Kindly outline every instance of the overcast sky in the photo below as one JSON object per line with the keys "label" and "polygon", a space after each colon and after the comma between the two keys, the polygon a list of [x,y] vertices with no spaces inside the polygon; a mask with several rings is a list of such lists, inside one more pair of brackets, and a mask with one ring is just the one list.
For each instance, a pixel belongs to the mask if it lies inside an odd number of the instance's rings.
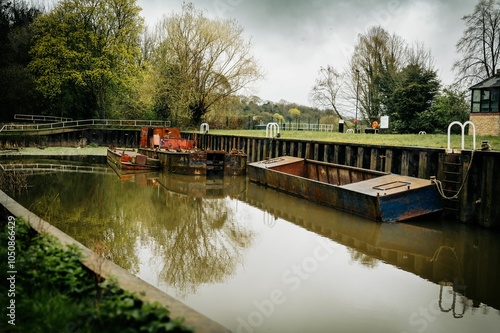
{"label": "overcast sky", "polygon": [[[331,65],[342,71],[346,68],[347,63],[351,56],[358,34],[366,32],[371,26],[380,25],[390,33],[395,33],[410,43],[420,42],[431,51],[439,77],[445,85],[453,83],[452,63],[459,57],[455,47],[464,30],[463,16],[472,13],[477,0],[321,0],[191,0],[196,8],[204,11],[208,17],[235,18],[244,29],[245,37],[252,38],[253,52],[266,74],[266,79],[256,84],[255,94],[265,100],[277,102],[282,99],[304,105],[311,105],[309,95],[321,66]],[[183,0],[138,0],[138,4],[143,8],[142,14],[148,26],[153,26],[164,14],[169,15],[173,12],[180,13]]]}

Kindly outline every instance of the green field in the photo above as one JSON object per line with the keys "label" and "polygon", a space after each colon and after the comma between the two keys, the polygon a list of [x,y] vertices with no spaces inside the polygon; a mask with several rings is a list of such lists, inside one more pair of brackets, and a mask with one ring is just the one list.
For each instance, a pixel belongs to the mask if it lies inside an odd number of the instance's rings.
{"label": "green field", "polygon": [[[333,132],[297,131],[280,131],[281,138],[292,139],[338,142],[343,143],[370,144],[377,145],[400,146],[411,146],[441,148],[447,148],[447,135],[443,134],[428,134],[424,135],[412,134],[352,134]],[[266,137],[266,130],[210,130],[210,134],[230,135],[256,137]],[[476,149],[480,149],[482,141],[488,141],[492,150],[500,150],[500,136],[476,136]],[[461,135],[451,135],[451,148],[461,148]],[[473,149],[473,135],[466,135],[464,138],[464,149]]]}

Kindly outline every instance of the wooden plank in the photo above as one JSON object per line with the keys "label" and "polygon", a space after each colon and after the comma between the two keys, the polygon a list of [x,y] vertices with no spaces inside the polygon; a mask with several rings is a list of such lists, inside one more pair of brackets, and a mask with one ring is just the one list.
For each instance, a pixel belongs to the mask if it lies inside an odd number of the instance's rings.
{"label": "wooden plank", "polygon": [[363,168],[364,152],[364,147],[360,146],[359,146],[357,150],[357,157],[356,166],[360,168]]}
{"label": "wooden plank", "polygon": [[351,146],[346,146],[345,149],[345,158],[346,160],[345,165],[352,166],[353,164],[351,163],[352,157],[352,150]]}
{"label": "wooden plank", "polygon": [[266,159],[269,158],[269,153],[270,139],[267,139],[267,138],[262,141],[263,151],[262,159]]}
{"label": "wooden plank", "polygon": [[387,172],[392,172],[393,151],[392,149],[388,149],[386,150],[385,161],[385,166],[384,171]]}
{"label": "wooden plank", "polygon": [[481,194],[481,201],[479,218],[481,226],[488,227],[494,227],[498,228],[500,225],[500,205],[498,205],[498,194],[500,187],[500,178],[497,171],[500,165],[500,159],[492,154],[488,154],[483,157],[482,179]]}
{"label": "wooden plank", "polygon": [[311,151],[311,143],[309,142],[308,141],[305,145],[305,153],[304,157],[307,159],[311,159],[312,158]]}
{"label": "wooden plank", "polygon": [[334,146],[333,159],[333,163],[334,163],[338,164],[339,162],[339,145],[334,145],[333,148]]}
{"label": "wooden plank", "polygon": [[378,154],[378,149],[376,148],[372,148],[370,154],[370,169],[373,170],[377,170]]}
{"label": "wooden plank", "polygon": [[428,179],[430,175],[429,176],[428,158],[428,153],[424,151],[421,151],[419,154],[419,160],[418,173],[418,177],[421,178]]}
{"label": "wooden plank", "polygon": [[253,161],[257,161],[256,155],[257,153],[257,141],[256,139],[252,139],[252,147],[251,156],[249,160],[253,162]]}
{"label": "wooden plank", "polygon": [[402,152],[401,163],[401,175],[405,175],[406,177],[409,173],[409,170],[410,154],[407,150],[405,150]]}

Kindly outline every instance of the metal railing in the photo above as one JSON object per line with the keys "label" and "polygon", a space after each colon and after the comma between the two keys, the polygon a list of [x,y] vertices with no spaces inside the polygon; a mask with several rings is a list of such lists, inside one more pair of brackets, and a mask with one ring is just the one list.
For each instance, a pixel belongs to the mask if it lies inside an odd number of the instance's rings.
{"label": "metal railing", "polygon": [[461,128],[461,150],[464,150],[464,144],[465,128],[467,125],[472,126],[473,132],[473,150],[477,149],[476,148],[476,132],[475,125],[471,121],[467,121],[463,123],[462,123],[458,121],[454,121],[449,124],[447,132],[447,152],[453,152],[453,150],[450,143],[451,141],[451,128],[455,125],[459,125]]}
{"label": "metal railing", "polygon": [[35,115],[23,114],[15,114],[14,117],[15,120],[23,120],[36,122],[34,121],[50,122],[48,121],[55,122],[71,121],[74,119],[72,118],[61,117],[53,116]]}
{"label": "metal railing", "polygon": [[282,126],[282,130],[292,130],[313,131],[328,131],[330,132],[335,130],[335,125],[331,124],[320,124],[298,123],[300,124],[294,123],[283,123],[286,125]]}
{"label": "metal railing", "polygon": [[58,129],[67,129],[85,127],[157,127],[155,126],[164,127],[171,127],[171,121],[143,120],[123,120],[101,119],[90,119],[88,120],[65,121],[45,124],[5,124],[0,130],[0,132],[30,131],[38,131]]}
{"label": "metal railing", "polygon": [[35,163],[29,163],[25,164],[0,164],[0,169],[5,172],[22,172],[31,173],[43,171],[73,172],[90,173],[105,173],[110,172],[110,169],[106,167],[86,166],[78,165],[65,165],[57,164]]}

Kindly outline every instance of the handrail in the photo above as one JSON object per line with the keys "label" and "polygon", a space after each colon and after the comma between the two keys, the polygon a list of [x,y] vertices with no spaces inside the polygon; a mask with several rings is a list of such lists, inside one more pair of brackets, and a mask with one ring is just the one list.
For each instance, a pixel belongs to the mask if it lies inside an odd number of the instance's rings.
{"label": "handrail", "polygon": [[467,121],[462,124],[461,122],[457,121],[453,121],[453,122],[449,124],[447,134],[447,151],[451,151],[451,129],[453,125],[459,125],[461,128],[461,147],[462,151],[464,149],[464,145],[465,127],[466,125],[472,126],[473,130],[473,150],[476,150],[476,131],[475,126],[471,121]]}
{"label": "handrail", "polygon": [[42,121],[71,121],[74,119],[72,118],[54,116],[37,115],[23,114],[15,114],[14,117],[15,120],[21,120]]}
{"label": "handrail", "polygon": [[171,121],[145,120],[125,120],[103,119],[88,119],[86,120],[74,120],[43,124],[8,124],[3,126],[0,130],[0,132],[27,131],[34,131],[58,129],[62,129],[84,127],[110,126],[133,127],[154,127],[152,126],[171,127]]}
{"label": "handrail", "polygon": [[200,134],[205,134],[209,132],[209,124],[207,123],[202,123],[200,126]]}
{"label": "handrail", "polygon": [[271,122],[267,124],[266,129],[266,138],[273,138],[279,135],[280,132],[278,123],[274,122]]}

